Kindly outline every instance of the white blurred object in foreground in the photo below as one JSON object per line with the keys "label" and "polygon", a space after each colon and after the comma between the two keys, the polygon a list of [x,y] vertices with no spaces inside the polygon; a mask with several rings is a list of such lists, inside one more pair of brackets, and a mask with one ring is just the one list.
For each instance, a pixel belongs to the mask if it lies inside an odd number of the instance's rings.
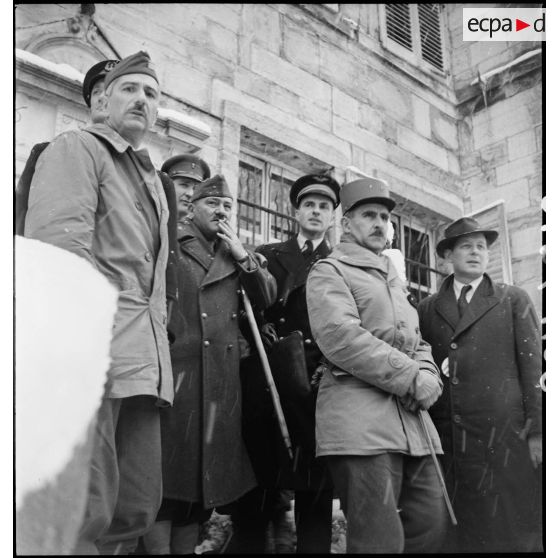
{"label": "white blurred object in foreground", "polygon": [[81,522],[87,492],[88,464],[91,452],[92,428],[97,410],[100,404],[110,362],[109,354],[113,322],[117,307],[118,292],[107,279],[85,260],[69,252],[42,242],[17,236],[15,240],[15,267],[16,471],[17,549],[19,553],[70,553],[75,531]]}
{"label": "white blurred object in foreground", "polygon": [[390,258],[396,269],[397,273],[404,283],[407,284],[406,271],[405,260],[402,252],[398,249],[389,248],[382,251],[382,253]]}

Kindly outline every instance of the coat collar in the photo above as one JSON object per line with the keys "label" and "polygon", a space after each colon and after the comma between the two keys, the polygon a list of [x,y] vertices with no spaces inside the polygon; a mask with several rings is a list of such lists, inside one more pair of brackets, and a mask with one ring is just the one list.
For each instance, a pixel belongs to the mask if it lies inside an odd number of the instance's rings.
{"label": "coat collar", "polygon": [[334,258],[345,264],[361,268],[372,268],[377,270],[387,276],[387,280],[389,281],[398,276],[396,269],[391,260],[388,256],[382,254],[378,255],[371,251],[347,239],[342,237],[341,241],[334,249],[330,257]]}
{"label": "coat collar", "polygon": [[455,338],[469,328],[487,312],[500,302],[500,298],[495,295],[495,290],[492,281],[488,275],[484,273],[484,278],[476,290],[461,319],[459,317],[455,295],[453,289],[453,281],[454,277],[453,274],[444,280],[441,286],[435,302],[435,309],[446,322],[454,329],[453,338]]}
{"label": "coat collar", "polygon": [[209,243],[195,224],[189,220],[182,224],[181,233],[179,240],[180,247],[182,252],[196,261],[206,270],[206,274],[201,284],[204,287],[212,283],[217,282],[232,274],[236,273],[237,269],[230,255],[223,242],[219,241],[214,255],[212,255]]}

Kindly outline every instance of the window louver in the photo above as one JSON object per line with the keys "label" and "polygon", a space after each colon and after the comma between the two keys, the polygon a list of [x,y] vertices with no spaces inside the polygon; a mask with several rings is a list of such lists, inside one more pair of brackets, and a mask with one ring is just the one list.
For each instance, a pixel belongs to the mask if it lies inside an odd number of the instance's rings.
{"label": "window louver", "polygon": [[422,58],[439,70],[443,70],[442,40],[441,38],[439,4],[419,4],[418,9],[420,34],[421,50]]}
{"label": "window louver", "polygon": [[411,23],[410,4],[386,4],[386,24],[387,36],[404,47],[412,51],[412,32]]}

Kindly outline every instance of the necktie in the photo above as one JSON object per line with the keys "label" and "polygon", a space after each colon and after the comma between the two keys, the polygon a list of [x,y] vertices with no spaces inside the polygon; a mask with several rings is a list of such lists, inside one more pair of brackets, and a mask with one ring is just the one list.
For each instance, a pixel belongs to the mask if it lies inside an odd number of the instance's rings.
{"label": "necktie", "polygon": [[469,290],[472,289],[472,285],[466,285],[462,287],[461,292],[459,298],[457,302],[458,306],[458,311],[460,319],[463,315],[468,305],[468,303],[466,299],[466,295]]}
{"label": "necktie", "polygon": [[313,252],[313,245],[311,241],[312,240],[307,239],[303,248],[302,251],[304,258],[307,262],[309,261]]}

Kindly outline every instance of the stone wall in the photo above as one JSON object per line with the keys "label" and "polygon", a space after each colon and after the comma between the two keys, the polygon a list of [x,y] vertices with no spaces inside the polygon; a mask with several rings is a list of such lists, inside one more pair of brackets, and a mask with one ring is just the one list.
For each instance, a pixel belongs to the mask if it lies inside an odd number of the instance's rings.
{"label": "stone wall", "polygon": [[[542,295],[539,287],[542,283],[542,262],[539,250],[542,244],[541,226],[542,222],[541,202],[542,196],[542,100],[541,79],[542,71],[541,44],[536,42],[462,42],[462,15],[460,6],[449,9],[448,19],[451,39],[452,69],[457,105],[461,118],[458,126],[465,212],[474,212],[500,199],[505,202],[514,283],[526,289],[536,304],[538,312],[542,315]],[[486,75],[482,88],[478,81],[479,75]]]}

